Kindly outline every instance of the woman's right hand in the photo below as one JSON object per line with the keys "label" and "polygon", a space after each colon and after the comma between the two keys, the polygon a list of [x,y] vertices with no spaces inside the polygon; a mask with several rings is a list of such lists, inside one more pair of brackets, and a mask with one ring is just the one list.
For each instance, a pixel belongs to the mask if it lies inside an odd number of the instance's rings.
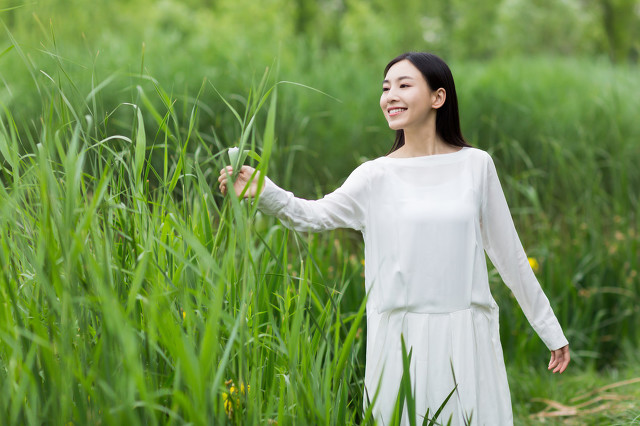
{"label": "woman's right hand", "polygon": [[[237,175],[234,183],[233,181],[233,188],[237,196],[239,196],[248,184],[248,187],[244,194],[244,198],[251,197],[255,197],[257,192],[257,186],[260,174],[252,167],[245,165],[243,165]],[[227,166],[220,170],[220,175],[218,179],[220,191],[224,194],[227,194],[228,184],[233,174],[233,170],[232,166]],[[252,177],[255,171],[255,176]]]}

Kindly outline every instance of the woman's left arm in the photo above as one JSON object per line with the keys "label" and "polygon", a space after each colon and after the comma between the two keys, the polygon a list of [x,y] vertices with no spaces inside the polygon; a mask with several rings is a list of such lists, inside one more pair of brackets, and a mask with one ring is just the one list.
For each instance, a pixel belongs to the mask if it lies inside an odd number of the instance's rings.
{"label": "woman's left arm", "polygon": [[546,296],[543,291],[530,265],[515,228],[492,158],[487,154],[482,197],[481,222],[483,245],[492,262],[497,269],[506,285],[511,289],[529,322],[546,345],[552,352],[549,367],[554,372],[562,372],[567,366],[570,359],[569,355],[568,342]]}

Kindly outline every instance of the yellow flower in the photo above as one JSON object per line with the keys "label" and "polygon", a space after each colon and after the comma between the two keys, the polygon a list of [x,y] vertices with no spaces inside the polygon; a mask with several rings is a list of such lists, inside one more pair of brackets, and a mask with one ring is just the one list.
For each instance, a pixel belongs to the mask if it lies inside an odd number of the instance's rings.
{"label": "yellow flower", "polygon": [[[239,392],[232,380],[228,380],[224,383],[229,389],[229,393],[224,392],[222,393],[224,408],[226,413],[231,420],[234,408],[240,409],[242,401],[241,400],[239,394],[245,395],[245,387],[244,383],[240,383]],[[246,385],[246,393],[250,392],[250,385]]]}
{"label": "yellow flower", "polygon": [[539,264],[536,258],[532,257],[528,257],[528,260],[531,267],[535,274],[536,273],[537,273],[539,269]]}
{"label": "yellow flower", "polygon": [[224,408],[226,413],[230,419],[231,419],[233,411],[233,404],[227,393],[222,393]]}

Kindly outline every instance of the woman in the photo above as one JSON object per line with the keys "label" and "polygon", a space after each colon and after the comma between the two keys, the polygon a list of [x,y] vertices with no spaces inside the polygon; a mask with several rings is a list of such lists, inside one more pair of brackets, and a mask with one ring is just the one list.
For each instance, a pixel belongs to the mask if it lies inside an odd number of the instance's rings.
{"label": "woman", "polygon": [[[260,209],[281,219],[286,226],[304,231],[317,231],[341,227],[353,228],[362,232],[365,244],[365,284],[367,292],[367,344],[365,382],[365,399],[374,400],[374,416],[386,425],[392,416],[402,373],[402,338],[407,352],[411,351],[410,370],[419,424],[428,410],[432,415],[455,387],[455,394],[448,402],[440,418],[458,424],[494,425],[513,424],[509,391],[498,330],[498,308],[490,293],[485,257],[486,252],[515,296],[532,326],[551,351],[549,370],[562,374],[570,361],[568,342],[530,266],[517,234],[491,158],[486,152],[469,146],[461,135],[454,81],[448,66],[437,56],[427,53],[406,53],[392,60],[385,69],[380,106],[391,129],[396,130],[396,140],[389,155],[365,163],[356,168],[340,188],[320,200],[312,201],[296,198],[267,179],[258,201]],[[234,186],[237,195],[249,184],[248,196],[256,196],[257,181],[248,182],[254,169],[243,165]],[[230,167],[225,167],[219,178],[221,192],[226,192]],[[403,423],[409,423],[405,410]]]}

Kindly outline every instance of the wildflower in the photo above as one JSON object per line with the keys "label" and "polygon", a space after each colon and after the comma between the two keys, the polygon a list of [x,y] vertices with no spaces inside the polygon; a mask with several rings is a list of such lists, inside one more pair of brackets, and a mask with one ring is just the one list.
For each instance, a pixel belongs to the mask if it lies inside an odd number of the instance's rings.
{"label": "wildflower", "polygon": [[250,384],[245,387],[244,383],[240,383],[239,390],[238,389],[231,379],[224,381],[229,390],[229,393],[223,392],[222,397],[225,411],[230,420],[232,418],[234,409],[239,409],[241,406],[241,402],[240,395],[244,396],[250,392]]}
{"label": "wildflower", "polygon": [[528,260],[531,267],[535,274],[536,273],[537,273],[539,269],[539,264],[536,258],[532,257],[528,257]]}
{"label": "wildflower", "polygon": [[229,396],[225,391],[222,395],[223,399],[224,407],[226,413],[230,419],[231,419],[233,411],[233,404]]}

